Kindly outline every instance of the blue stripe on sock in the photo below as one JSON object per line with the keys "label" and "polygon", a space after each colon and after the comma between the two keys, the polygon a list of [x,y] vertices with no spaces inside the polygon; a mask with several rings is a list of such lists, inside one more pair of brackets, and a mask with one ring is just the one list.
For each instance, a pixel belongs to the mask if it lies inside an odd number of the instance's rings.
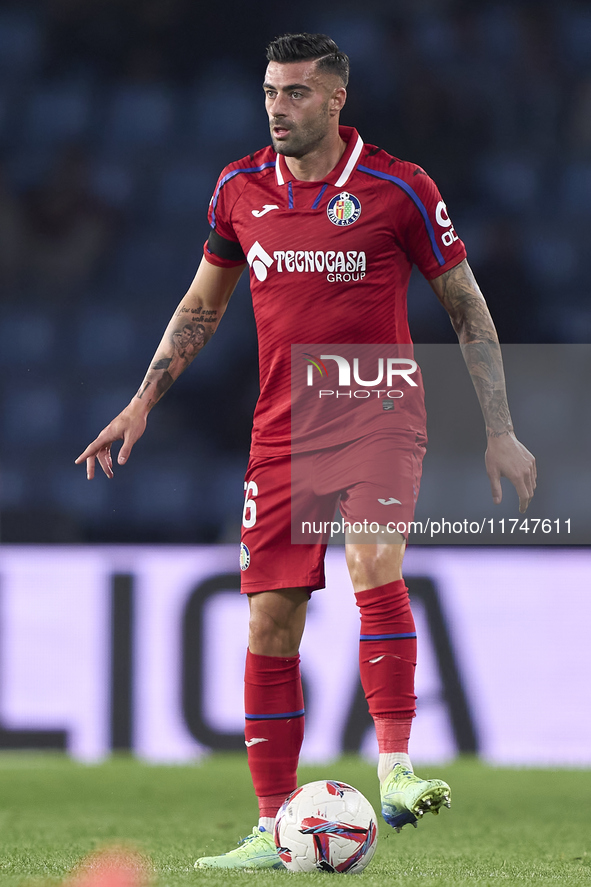
{"label": "blue stripe on sock", "polygon": [[251,714],[245,713],[245,719],[270,719],[280,719],[296,717],[303,716],[305,713],[305,709],[300,709],[302,710],[296,711],[283,713],[271,714]]}
{"label": "blue stripe on sock", "polygon": [[360,641],[368,641],[388,639],[401,639],[416,638],[416,632],[409,632],[405,633],[380,634],[374,635],[360,635]]}

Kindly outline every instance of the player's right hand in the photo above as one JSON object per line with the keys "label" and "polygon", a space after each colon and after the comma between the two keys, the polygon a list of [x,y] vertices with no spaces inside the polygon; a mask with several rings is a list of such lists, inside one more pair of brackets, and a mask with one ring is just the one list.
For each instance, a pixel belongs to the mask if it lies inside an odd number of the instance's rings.
{"label": "player's right hand", "polygon": [[144,409],[134,409],[133,402],[104,428],[98,436],[83,452],[75,461],[75,465],[86,461],[87,479],[92,480],[95,474],[95,463],[97,459],[105,475],[110,479],[114,477],[111,449],[112,444],[119,440],[124,440],[117,458],[118,465],[126,464],[132,448],[144,432],[147,421],[147,414]]}
{"label": "player's right hand", "polygon": [[502,498],[501,476],[509,479],[517,491],[519,498],[519,513],[525,513],[534,494],[537,476],[536,460],[526,447],[511,433],[498,436],[489,436],[487,448],[485,455],[485,462],[491,486],[491,490],[494,504],[499,504]]}

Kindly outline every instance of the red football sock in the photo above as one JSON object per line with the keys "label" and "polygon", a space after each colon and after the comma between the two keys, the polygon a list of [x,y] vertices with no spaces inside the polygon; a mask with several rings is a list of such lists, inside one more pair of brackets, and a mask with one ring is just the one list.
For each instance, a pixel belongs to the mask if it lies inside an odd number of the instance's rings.
{"label": "red football sock", "polygon": [[374,719],[379,752],[381,754],[388,754],[401,753],[408,754],[408,748],[412,723],[412,718],[376,717]]}
{"label": "red football sock", "polygon": [[279,809],[285,800],[287,796],[282,793],[266,797],[262,796],[258,797],[259,815],[262,818],[270,818],[274,819]]}
{"label": "red football sock", "polygon": [[[359,655],[361,680],[368,703],[370,712],[376,723],[385,719],[397,719],[409,722],[415,715],[416,699],[414,692],[414,675],[416,663],[416,629],[404,580],[398,580],[388,584],[356,593],[355,597],[361,613],[361,623]],[[378,735],[388,747],[380,748],[380,752],[408,750],[403,748],[391,749],[392,742],[404,741],[403,734],[397,729],[398,740],[394,738],[393,728],[389,730],[380,727]]]}
{"label": "red football sock", "polygon": [[245,736],[250,770],[261,816],[274,817],[282,802],[297,786],[297,767],[304,730],[304,707],[298,657],[273,657],[254,654],[247,650],[245,680]]}

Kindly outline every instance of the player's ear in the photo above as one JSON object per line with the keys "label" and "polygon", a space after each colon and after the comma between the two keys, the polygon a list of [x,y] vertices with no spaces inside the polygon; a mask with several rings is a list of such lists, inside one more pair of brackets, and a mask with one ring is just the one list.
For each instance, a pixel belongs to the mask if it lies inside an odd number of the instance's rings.
{"label": "player's ear", "polygon": [[345,103],[347,95],[345,87],[336,87],[332,94],[329,104],[329,109],[332,115],[339,113],[342,109]]}

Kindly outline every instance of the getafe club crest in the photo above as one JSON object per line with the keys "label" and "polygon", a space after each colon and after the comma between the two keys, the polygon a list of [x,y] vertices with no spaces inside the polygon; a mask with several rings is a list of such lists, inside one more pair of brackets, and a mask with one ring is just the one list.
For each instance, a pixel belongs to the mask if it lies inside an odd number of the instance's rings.
{"label": "getafe club crest", "polygon": [[327,208],[327,214],[330,221],[337,226],[348,226],[354,223],[359,217],[361,213],[361,204],[358,198],[348,192],[344,191],[332,198],[329,202]]}
{"label": "getafe club crest", "polygon": [[245,544],[241,542],[240,547],[240,568],[242,572],[248,569],[250,562],[251,556],[248,548]]}

